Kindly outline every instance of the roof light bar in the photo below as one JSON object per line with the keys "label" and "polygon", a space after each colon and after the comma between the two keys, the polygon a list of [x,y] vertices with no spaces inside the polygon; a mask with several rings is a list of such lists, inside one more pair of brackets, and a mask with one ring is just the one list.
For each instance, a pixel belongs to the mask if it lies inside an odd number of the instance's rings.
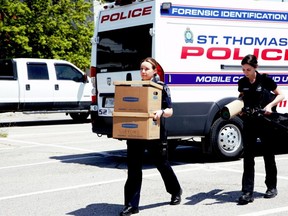
{"label": "roof light bar", "polygon": [[161,6],[161,9],[164,10],[168,10],[172,7],[172,3],[170,2],[163,2]]}
{"label": "roof light bar", "polygon": [[116,0],[115,3],[115,5],[123,6],[124,5],[132,4],[135,0]]}

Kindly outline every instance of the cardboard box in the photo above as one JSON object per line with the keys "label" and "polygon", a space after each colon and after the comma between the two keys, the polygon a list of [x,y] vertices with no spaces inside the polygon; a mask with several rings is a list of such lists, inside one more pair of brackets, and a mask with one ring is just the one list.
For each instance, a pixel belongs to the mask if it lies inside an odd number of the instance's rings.
{"label": "cardboard box", "polygon": [[160,137],[160,123],[158,119],[158,121],[154,121],[153,119],[153,115],[152,115],[148,113],[139,113],[117,112],[113,112],[113,138],[122,139],[146,139],[144,140],[159,139]]}
{"label": "cardboard box", "polygon": [[151,81],[118,81],[114,82],[115,87],[114,110],[116,112],[131,112],[148,113],[152,113],[156,110],[161,109],[162,93],[163,86],[160,85]]}

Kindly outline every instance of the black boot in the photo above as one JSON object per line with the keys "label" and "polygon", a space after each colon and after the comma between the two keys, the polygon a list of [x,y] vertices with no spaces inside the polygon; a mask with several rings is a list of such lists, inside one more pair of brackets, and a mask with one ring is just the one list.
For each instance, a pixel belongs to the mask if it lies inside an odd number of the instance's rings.
{"label": "black boot", "polygon": [[273,189],[267,189],[266,194],[265,192],[264,198],[275,198],[273,197],[277,196],[278,192],[276,188],[271,188]]}
{"label": "black boot", "polygon": [[130,216],[130,215],[139,213],[139,209],[134,207],[129,206],[125,206],[123,210],[120,212],[120,216]]}
{"label": "black boot", "polygon": [[241,205],[245,205],[249,203],[249,202],[253,202],[254,201],[253,194],[252,192],[245,192],[239,197],[238,202],[238,204]]}
{"label": "black boot", "polygon": [[171,205],[177,205],[181,203],[181,201],[182,189],[180,189],[179,193],[176,194],[171,196],[170,206]]}

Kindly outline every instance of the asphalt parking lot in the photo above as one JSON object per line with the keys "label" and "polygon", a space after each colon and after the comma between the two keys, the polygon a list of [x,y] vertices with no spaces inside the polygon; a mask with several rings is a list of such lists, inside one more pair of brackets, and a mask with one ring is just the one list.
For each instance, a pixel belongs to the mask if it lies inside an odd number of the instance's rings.
{"label": "asphalt parking lot", "polygon": [[[86,216],[107,216],[118,215],[123,205],[123,189],[126,178],[126,147],[125,142],[98,136],[92,133],[89,121],[82,123],[74,123],[68,116],[54,115],[32,115],[26,116],[10,114],[5,117],[1,113],[0,118],[5,124],[0,127],[0,133],[8,136],[0,138],[0,151],[1,155],[0,166],[0,215],[11,216],[21,215],[28,216],[61,216],[65,215]],[[288,214],[288,197],[286,193],[288,189],[288,151],[284,150],[278,153],[276,157],[278,168],[278,188],[279,194],[276,198],[268,200],[262,197],[266,189],[264,182],[265,172],[262,156],[256,157],[255,196],[254,202],[244,206],[237,205],[236,199],[240,196],[242,169],[242,159],[234,161],[217,161],[201,153],[199,149],[190,147],[179,147],[170,161],[183,188],[182,203],[177,206],[169,206],[170,196],[165,190],[161,177],[149,159],[149,154],[145,158],[145,163],[143,169],[143,181],[139,216],[169,215],[194,215],[249,216],[272,215],[283,216]]]}

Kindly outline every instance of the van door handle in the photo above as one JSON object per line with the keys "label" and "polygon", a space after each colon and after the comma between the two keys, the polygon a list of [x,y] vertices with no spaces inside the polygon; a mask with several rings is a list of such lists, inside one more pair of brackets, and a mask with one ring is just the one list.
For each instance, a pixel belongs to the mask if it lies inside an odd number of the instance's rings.
{"label": "van door handle", "polygon": [[30,85],[28,84],[26,84],[26,90],[29,91],[30,91]]}
{"label": "van door handle", "polygon": [[59,90],[59,85],[57,84],[55,84],[55,90]]}

